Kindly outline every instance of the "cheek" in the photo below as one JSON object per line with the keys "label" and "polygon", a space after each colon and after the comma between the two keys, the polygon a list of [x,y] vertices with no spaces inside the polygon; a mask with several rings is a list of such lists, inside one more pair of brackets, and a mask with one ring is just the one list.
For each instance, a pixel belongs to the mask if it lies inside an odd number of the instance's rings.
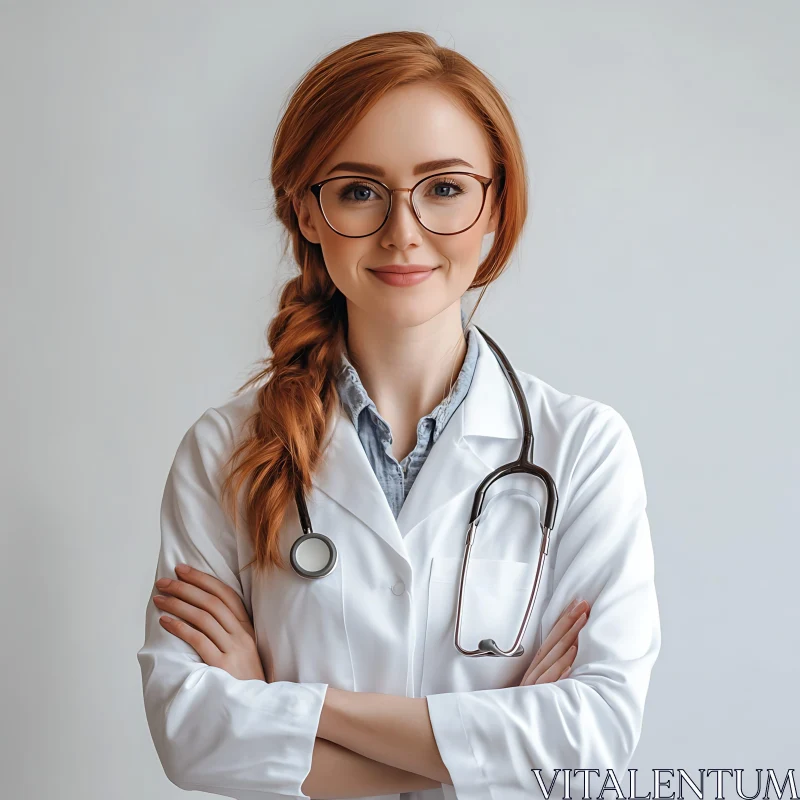
{"label": "cheek", "polygon": [[365,262],[365,248],[356,240],[349,240],[343,237],[336,236],[333,240],[323,238],[321,246],[327,270],[330,277],[335,286],[346,296],[351,296],[353,291],[357,291],[357,264]]}
{"label": "cheek", "polygon": [[444,263],[450,267],[450,273],[448,280],[463,286],[465,290],[472,281],[477,270],[480,261],[483,236],[478,232],[468,231],[457,236],[451,237],[451,241],[441,244],[440,249]]}

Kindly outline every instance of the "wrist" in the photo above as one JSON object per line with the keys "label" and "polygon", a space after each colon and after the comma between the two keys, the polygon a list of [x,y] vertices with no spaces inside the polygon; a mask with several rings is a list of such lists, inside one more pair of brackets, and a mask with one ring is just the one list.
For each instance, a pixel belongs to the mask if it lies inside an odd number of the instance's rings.
{"label": "wrist", "polygon": [[317,737],[333,741],[333,732],[336,726],[336,715],[339,709],[341,696],[345,691],[328,685],[321,711],[317,733]]}

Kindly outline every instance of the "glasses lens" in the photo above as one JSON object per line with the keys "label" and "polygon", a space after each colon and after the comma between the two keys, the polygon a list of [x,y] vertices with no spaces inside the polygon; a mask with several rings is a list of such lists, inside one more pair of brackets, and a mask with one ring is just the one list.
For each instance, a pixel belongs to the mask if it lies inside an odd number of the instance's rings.
{"label": "glasses lens", "polygon": [[[431,177],[418,185],[412,196],[412,203],[423,225],[433,232],[443,234],[458,233],[474,224],[480,213],[483,200],[483,186],[476,178],[458,173],[449,173]],[[358,177],[331,180],[323,186],[320,195],[320,202],[324,214],[331,226],[340,233],[349,236],[365,236],[377,231],[384,222],[390,202],[389,194],[383,186],[366,178]]]}
{"label": "glasses lens", "polygon": [[471,226],[477,219],[480,213],[483,199],[483,186],[477,179],[467,175],[456,173],[435,176],[421,183],[416,189],[413,195],[413,202],[423,224],[432,231],[443,234],[457,233]]}

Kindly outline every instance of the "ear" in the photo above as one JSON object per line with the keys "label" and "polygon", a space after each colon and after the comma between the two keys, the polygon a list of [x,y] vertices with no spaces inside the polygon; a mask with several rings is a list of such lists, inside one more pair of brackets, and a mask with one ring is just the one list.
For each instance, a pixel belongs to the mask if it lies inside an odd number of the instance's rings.
{"label": "ear", "polygon": [[315,221],[311,213],[309,205],[310,199],[314,199],[307,191],[302,198],[294,197],[292,199],[293,206],[298,219],[298,224],[304,237],[310,242],[320,244],[320,239],[317,230]]}
{"label": "ear", "polygon": [[490,216],[486,234],[492,233],[496,231],[497,226],[499,219],[499,212],[500,210],[499,203],[494,202],[494,198],[492,200],[493,208]]}

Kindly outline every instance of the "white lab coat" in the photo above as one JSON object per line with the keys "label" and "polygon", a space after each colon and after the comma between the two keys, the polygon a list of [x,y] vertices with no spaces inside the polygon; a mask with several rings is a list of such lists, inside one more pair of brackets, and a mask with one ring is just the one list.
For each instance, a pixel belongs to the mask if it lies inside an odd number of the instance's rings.
{"label": "white lab coat", "polygon": [[[236,590],[253,618],[259,651],[273,682],[243,681],[204,663],[194,649],[159,625],[160,610],[148,600],[144,646],[138,651],[148,725],[165,773],[176,786],[247,800],[308,797],[300,788],[310,769],[319,716],[327,687],[426,698],[437,745],[454,783],[439,789],[383,796],[396,800],[524,800],[541,795],[532,768],[539,768],[547,786],[558,769],[585,768],[623,773],[639,740],[646,694],[661,638],[643,474],[630,428],[609,405],[560,392],[533,375],[516,370],[529,404],[535,439],[534,461],[552,473],[559,492],[558,514],[541,584],[519,658],[466,657],[453,644],[455,605],[467,522],[476,487],[491,470],[518,457],[522,427],[513,393],[485,339],[479,335],[480,353],[471,388],[434,445],[396,521],[350,420],[342,413],[331,428],[323,462],[307,502],[314,529],[333,538],[340,561],[328,577],[308,582],[289,569],[259,579],[250,568],[236,574],[253,557],[252,545],[242,529],[234,532],[219,507],[219,469],[231,452],[241,424],[254,407],[255,389],[201,415],[182,439],[167,479],[161,511],[161,546],[155,578],[174,576],[174,566],[182,561],[213,574]],[[544,487],[537,478],[519,475],[504,478],[492,487],[516,491],[494,499],[485,519],[494,521],[490,536],[480,524],[469,565],[461,645],[472,650],[487,635],[507,650],[518,631],[533,578],[540,532],[524,509],[544,519]],[[570,677],[552,684],[518,686],[544,637],[573,598],[585,598],[592,606]],[[280,535],[284,558],[300,530],[297,510],[291,503]],[[572,777],[573,797],[583,795],[583,775]],[[551,796],[564,796],[561,772]]]}

